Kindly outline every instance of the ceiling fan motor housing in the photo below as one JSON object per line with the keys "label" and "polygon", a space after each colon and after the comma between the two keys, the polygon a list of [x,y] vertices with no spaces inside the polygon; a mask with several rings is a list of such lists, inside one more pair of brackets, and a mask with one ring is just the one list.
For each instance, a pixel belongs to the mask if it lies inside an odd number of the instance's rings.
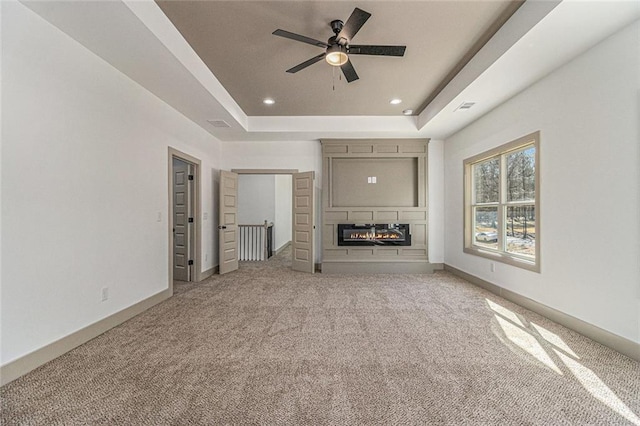
{"label": "ceiling fan motor housing", "polygon": [[343,21],[339,20],[332,20],[330,24],[331,27],[333,32],[337,35],[342,29],[344,25]]}
{"label": "ceiling fan motor housing", "polygon": [[332,29],[335,34],[333,37],[329,38],[328,43],[330,46],[336,44],[347,47],[348,45],[348,40],[344,37],[337,38],[339,34],[342,30],[344,25],[343,21],[339,20],[333,20],[330,24]]}

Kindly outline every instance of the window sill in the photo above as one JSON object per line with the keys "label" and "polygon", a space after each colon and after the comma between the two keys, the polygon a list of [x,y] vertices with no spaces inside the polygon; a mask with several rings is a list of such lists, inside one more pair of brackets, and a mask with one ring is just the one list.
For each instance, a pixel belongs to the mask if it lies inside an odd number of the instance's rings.
{"label": "window sill", "polygon": [[539,258],[537,261],[531,261],[514,256],[511,256],[505,253],[495,252],[472,247],[465,247],[463,250],[465,253],[482,257],[498,262],[521,268],[533,272],[540,273],[541,271]]}

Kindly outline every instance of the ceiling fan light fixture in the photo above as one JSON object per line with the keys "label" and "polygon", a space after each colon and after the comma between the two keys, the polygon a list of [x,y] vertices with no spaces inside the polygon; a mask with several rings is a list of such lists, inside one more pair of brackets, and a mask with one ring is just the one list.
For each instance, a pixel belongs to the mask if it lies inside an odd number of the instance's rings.
{"label": "ceiling fan light fixture", "polygon": [[345,64],[349,60],[348,55],[344,51],[341,45],[335,44],[327,48],[327,53],[325,57],[327,63],[333,66],[341,66]]}

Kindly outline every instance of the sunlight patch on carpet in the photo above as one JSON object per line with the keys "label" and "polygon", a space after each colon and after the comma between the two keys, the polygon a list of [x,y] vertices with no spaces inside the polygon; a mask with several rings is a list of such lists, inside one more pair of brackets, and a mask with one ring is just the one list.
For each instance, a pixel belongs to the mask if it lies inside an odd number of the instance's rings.
{"label": "sunlight patch on carpet", "polygon": [[640,425],[640,418],[627,407],[615,394],[593,371],[559,351],[554,349],[559,358],[560,358],[586,390],[597,399],[622,416],[631,422],[636,425]]}
{"label": "sunlight patch on carpet", "polygon": [[504,319],[500,315],[495,315],[498,322],[508,339],[531,355],[543,364],[551,369],[558,374],[562,376],[562,373],[535,337],[528,332],[521,328]]}
{"label": "sunlight patch on carpet", "polygon": [[543,327],[538,325],[531,322],[530,323],[539,334],[548,342],[557,347],[561,349],[566,353],[572,356],[577,359],[581,358],[563,341],[561,337],[554,333],[548,330]]}
{"label": "sunlight patch on carpet", "polygon": [[508,319],[517,325],[524,328],[525,326],[517,315],[517,314],[510,310],[488,299],[485,299],[491,309],[504,317]]}

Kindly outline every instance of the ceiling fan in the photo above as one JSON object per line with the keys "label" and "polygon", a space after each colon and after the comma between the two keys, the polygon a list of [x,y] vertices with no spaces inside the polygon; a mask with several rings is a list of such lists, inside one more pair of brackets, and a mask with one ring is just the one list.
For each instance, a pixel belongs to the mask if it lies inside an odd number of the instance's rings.
{"label": "ceiling fan", "polygon": [[288,73],[296,73],[324,59],[332,66],[340,67],[348,83],[359,79],[348,55],[363,55],[394,56],[403,57],[407,46],[356,45],[350,45],[352,39],[369,18],[371,14],[356,7],[345,24],[340,20],[331,21],[330,26],[335,34],[326,43],[318,40],[279,29],[275,30],[272,34],[286,38],[324,48],[324,52],[287,70]]}

